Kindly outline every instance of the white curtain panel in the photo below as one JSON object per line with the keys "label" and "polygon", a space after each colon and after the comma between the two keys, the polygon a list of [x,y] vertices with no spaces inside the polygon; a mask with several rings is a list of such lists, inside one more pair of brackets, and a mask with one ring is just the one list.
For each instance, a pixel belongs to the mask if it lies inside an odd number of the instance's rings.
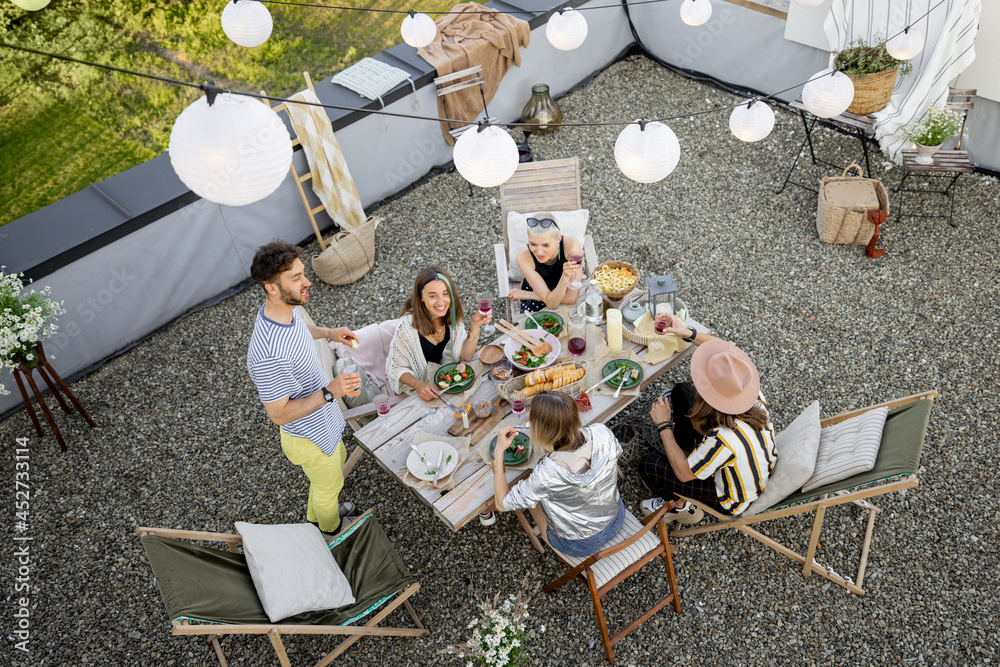
{"label": "white curtain panel", "polygon": [[887,156],[899,165],[902,161],[901,151],[910,145],[902,136],[900,129],[911,126],[923,116],[930,105],[943,104],[947,98],[949,83],[961,74],[975,59],[974,44],[978,29],[982,0],[832,0],[832,7],[823,25],[832,49],[840,50],[859,37],[871,43],[878,37],[883,40],[901,31],[908,25],[924,34],[925,42],[922,52],[911,60],[913,73],[899,77],[890,102],[884,109],[874,114],[877,121],[874,127],[875,135]]}

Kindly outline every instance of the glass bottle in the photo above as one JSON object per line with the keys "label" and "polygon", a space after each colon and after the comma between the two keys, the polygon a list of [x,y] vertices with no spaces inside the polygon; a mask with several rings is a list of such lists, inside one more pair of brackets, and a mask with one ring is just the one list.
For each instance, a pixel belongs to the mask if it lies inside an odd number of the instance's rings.
{"label": "glass bottle", "polygon": [[591,279],[584,292],[583,298],[584,304],[584,310],[583,315],[586,320],[593,323],[599,323],[603,318],[603,293],[596,280]]}
{"label": "glass bottle", "polygon": [[563,119],[563,113],[560,107],[552,98],[549,93],[549,86],[545,84],[537,84],[532,87],[532,95],[522,110],[521,115],[521,123],[539,123],[540,125],[534,125],[524,128],[539,136],[555,133]]}

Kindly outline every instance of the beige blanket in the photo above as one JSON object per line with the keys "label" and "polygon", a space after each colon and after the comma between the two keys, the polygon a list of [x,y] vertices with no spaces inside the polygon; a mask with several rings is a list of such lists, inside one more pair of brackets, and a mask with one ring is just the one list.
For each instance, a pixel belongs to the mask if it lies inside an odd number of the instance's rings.
{"label": "beige blanket", "polygon": [[[512,64],[520,66],[520,47],[527,47],[530,41],[530,27],[526,21],[475,3],[459,3],[449,11],[465,13],[445,15],[436,21],[438,33],[433,42],[426,47],[418,49],[418,54],[436,69],[438,77],[477,65],[482,65],[483,89],[487,104],[493,97],[504,75]],[[483,111],[483,102],[478,86],[474,86],[438,98],[439,117],[472,121]],[[447,124],[442,122],[443,135],[449,144],[455,144]]]}

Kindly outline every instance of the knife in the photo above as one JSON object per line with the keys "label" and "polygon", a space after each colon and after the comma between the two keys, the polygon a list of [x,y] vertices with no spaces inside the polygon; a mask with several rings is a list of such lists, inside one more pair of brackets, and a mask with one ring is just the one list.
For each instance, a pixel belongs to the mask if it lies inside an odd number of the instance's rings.
{"label": "knife", "polygon": [[585,391],[584,393],[588,393],[588,394],[602,384],[608,381],[613,378],[625,368],[619,368],[618,370],[604,378],[599,382]]}
{"label": "knife", "polygon": [[436,467],[434,476],[433,485],[437,486],[441,466],[443,462],[444,455],[444,451],[443,449],[439,451],[438,463]]}
{"label": "knife", "polygon": [[453,413],[459,414],[463,411],[443,397],[443,395],[439,393],[437,396],[441,401],[445,403],[448,407],[452,409]]}

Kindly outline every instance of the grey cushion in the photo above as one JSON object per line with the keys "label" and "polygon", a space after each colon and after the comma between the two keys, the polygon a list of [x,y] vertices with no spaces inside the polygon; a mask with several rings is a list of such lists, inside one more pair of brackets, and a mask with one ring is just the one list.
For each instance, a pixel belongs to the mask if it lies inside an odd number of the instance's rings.
{"label": "grey cushion", "polygon": [[260,525],[236,521],[235,527],[242,537],[247,565],[261,604],[270,621],[274,622],[304,612],[333,609],[354,603],[355,599],[347,579],[331,553],[318,528],[311,524]]}
{"label": "grey cushion", "polygon": [[888,409],[882,407],[822,429],[815,470],[810,478],[803,486],[803,492],[840,481],[857,474],[871,470],[874,466],[878,454]]}
{"label": "grey cushion", "polygon": [[810,479],[814,472],[821,434],[819,401],[814,401],[784,430],[775,436],[775,445],[777,460],[764,488],[759,497],[743,512],[742,516],[752,516],[771,507],[798,490]]}

